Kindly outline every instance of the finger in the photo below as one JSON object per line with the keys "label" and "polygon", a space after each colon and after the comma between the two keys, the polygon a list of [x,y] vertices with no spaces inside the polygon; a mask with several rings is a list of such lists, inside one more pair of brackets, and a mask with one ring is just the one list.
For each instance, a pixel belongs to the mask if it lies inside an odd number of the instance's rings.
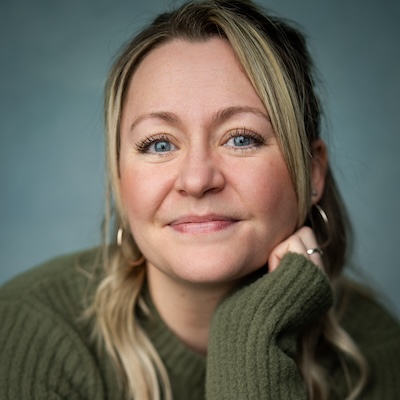
{"label": "finger", "polygon": [[319,268],[323,269],[322,250],[320,249],[313,231],[310,227],[303,227],[295,233],[300,239],[303,243],[306,250],[306,252],[302,254],[317,265]]}
{"label": "finger", "polygon": [[274,248],[271,252],[268,261],[269,271],[273,271],[278,268],[281,260],[288,252],[291,252],[301,254],[306,254],[307,249],[305,247],[303,242],[300,237],[294,234]]}
{"label": "finger", "polygon": [[323,263],[321,255],[318,251],[310,251],[313,249],[318,249],[318,245],[314,234],[311,228],[307,227],[302,227],[287,239],[274,248],[271,252],[268,261],[269,271],[273,271],[278,267],[281,260],[287,252],[294,252],[302,255],[316,264],[319,268],[323,269]]}

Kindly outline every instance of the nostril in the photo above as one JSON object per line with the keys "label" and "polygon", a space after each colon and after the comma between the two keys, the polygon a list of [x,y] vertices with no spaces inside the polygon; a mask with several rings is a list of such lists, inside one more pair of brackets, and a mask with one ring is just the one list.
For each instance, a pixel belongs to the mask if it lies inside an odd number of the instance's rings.
{"label": "nostril", "polygon": [[196,197],[201,197],[207,193],[217,193],[224,187],[225,181],[223,172],[209,157],[206,159],[197,159],[193,158],[182,164],[178,178],[177,177],[176,187],[179,192]]}

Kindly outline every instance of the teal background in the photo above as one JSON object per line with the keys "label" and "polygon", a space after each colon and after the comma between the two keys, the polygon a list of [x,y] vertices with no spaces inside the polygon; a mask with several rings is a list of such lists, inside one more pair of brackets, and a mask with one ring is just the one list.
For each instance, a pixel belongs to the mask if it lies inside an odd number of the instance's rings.
{"label": "teal background", "polygon": [[[103,196],[104,159],[103,155],[102,90],[112,57],[123,42],[159,12],[180,3],[176,1],[81,0],[1,0],[0,17],[0,188],[0,283],[50,257],[94,245],[99,242],[104,201]],[[400,272],[397,249],[399,242],[400,165],[398,157],[400,146],[400,81],[399,77],[400,65],[400,2],[387,0],[272,0],[258,2],[280,15],[296,21],[309,37],[309,44],[323,80],[323,96],[327,119],[324,136],[329,146],[332,165],[354,225],[356,236],[354,262],[358,267],[357,276],[373,285],[386,299],[388,305],[400,316]]]}

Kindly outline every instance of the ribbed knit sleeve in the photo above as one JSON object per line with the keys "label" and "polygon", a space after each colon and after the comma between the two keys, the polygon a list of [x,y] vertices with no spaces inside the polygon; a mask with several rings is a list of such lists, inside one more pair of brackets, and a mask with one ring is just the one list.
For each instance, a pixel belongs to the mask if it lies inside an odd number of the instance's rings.
{"label": "ribbed knit sleeve", "polygon": [[327,278],[315,265],[302,256],[290,253],[283,258],[278,269],[272,273],[267,274],[253,283],[239,290],[220,305],[215,315],[212,323],[208,353],[206,384],[206,400],[262,400],[299,400],[307,398],[305,387],[293,358],[295,354],[297,336],[304,326],[329,309],[332,304],[332,291]]}
{"label": "ribbed knit sleeve", "polygon": [[96,369],[92,362],[92,358],[78,336],[58,318],[42,309],[36,309],[35,305],[23,303],[6,304],[2,303],[0,307],[1,322],[0,333],[1,340],[0,347],[0,398],[9,400],[16,399],[20,400],[27,399],[103,399],[99,376],[96,376]]}
{"label": "ribbed knit sleeve", "polygon": [[101,400],[107,398],[120,399],[119,393],[108,397],[105,377],[108,364],[106,360],[99,362],[99,355],[89,341],[89,323],[79,319],[83,309],[82,300],[87,281],[75,267],[78,257],[65,257],[54,261],[40,268],[30,271],[4,286],[0,291],[0,400],[86,399]]}

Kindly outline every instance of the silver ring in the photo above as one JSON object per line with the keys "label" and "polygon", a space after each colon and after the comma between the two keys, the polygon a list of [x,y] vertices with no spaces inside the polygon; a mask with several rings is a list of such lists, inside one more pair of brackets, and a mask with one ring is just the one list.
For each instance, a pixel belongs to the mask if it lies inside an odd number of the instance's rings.
{"label": "silver ring", "polygon": [[323,251],[321,249],[317,248],[311,248],[307,250],[307,254],[310,255],[315,254],[313,253],[318,253],[322,256],[323,255]]}

